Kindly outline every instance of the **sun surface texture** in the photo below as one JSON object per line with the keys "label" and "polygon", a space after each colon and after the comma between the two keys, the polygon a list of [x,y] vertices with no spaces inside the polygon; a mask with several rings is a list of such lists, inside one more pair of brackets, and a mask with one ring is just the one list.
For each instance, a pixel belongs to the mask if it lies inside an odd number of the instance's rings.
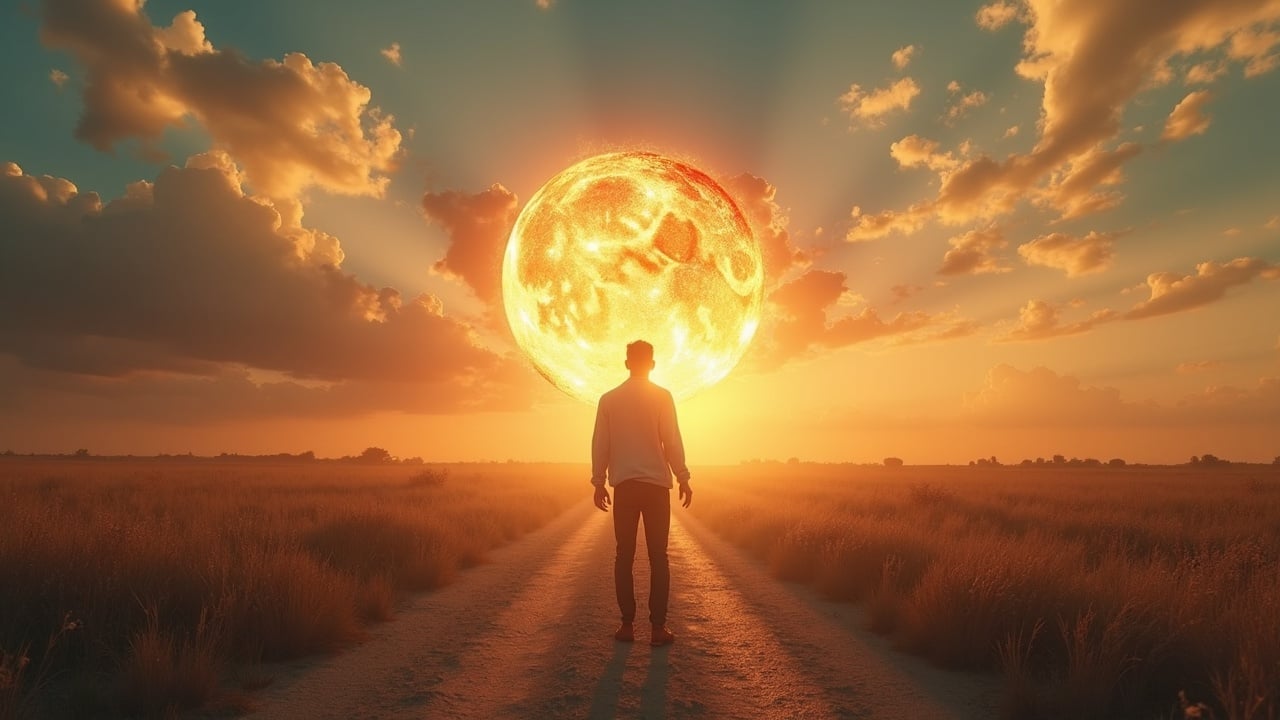
{"label": "sun surface texture", "polygon": [[626,377],[625,344],[641,338],[655,346],[653,380],[682,400],[724,378],[740,360],[759,324],[763,279],[761,250],[741,212],[719,184],[699,170],[674,159],[641,151],[597,155],[571,166],[548,181],[530,200],[516,220],[505,251],[502,276],[504,308],[515,339],[540,373],[567,394],[591,404]]}

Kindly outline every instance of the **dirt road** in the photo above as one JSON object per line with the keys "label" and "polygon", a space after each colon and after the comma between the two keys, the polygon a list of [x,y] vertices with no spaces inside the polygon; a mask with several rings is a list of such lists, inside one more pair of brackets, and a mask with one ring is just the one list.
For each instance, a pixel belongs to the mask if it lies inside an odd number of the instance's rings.
{"label": "dirt road", "polygon": [[856,608],[822,601],[805,589],[781,583],[698,524],[682,509],[674,508],[670,544],[672,591],[669,625],[678,637],[673,647],[650,648],[645,620],[648,577],[643,540],[639,543],[636,578],[640,614],[636,644],[617,644],[611,636],[618,620],[611,575],[613,545],[611,518],[583,503],[540,530],[493,554],[489,563],[466,572],[451,586],[416,598],[391,621],[375,628],[369,641],[329,658],[277,670],[273,684],[257,694],[258,718],[626,718],[990,718],[997,688],[994,679],[947,673],[890,650],[884,639],[862,630]]}

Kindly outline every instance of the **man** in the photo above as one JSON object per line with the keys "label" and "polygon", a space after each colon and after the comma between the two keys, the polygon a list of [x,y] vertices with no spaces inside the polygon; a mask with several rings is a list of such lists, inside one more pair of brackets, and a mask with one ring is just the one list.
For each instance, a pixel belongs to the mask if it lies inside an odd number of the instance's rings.
{"label": "man", "polygon": [[605,482],[614,487],[614,526],[617,545],[615,564],[615,587],[622,623],[615,635],[616,641],[634,641],[633,625],[636,609],[632,571],[639,521],[643,518],[650,568],[649,619],[652,627],[651,646],[670,645],[676,637],[665,627],[669,590],[669,569],[667,551],[670,517],[670,497],[672,471],[679,482],[679,495],[687,509],[691,502],[690,473],[687,467],[672,394],[648,379],[654,365],[652,345],[642,340],[627,345],[626,366],[630,372],[629,379],[603,395],[599,401],[592,441],[592,483],[595,487],[594,505],[605,513],[611,500]]}

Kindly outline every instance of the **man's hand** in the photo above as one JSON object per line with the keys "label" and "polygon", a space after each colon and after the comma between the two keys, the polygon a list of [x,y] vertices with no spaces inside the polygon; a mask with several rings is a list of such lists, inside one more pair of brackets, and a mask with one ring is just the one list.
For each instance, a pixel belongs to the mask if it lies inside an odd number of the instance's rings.
{"label": "man's hand", "polygon": [[596,486],[593,500],[595,507],[604,512],[608,512],[608,507],[610,503],[610,497],[605,485]]}
{"label": "man's hand", "polygon": [[682,506],[688,508],[692,502],[693,492],[689,484],[687,483],[681,483],[679,489],[679,496],[682,501]]}

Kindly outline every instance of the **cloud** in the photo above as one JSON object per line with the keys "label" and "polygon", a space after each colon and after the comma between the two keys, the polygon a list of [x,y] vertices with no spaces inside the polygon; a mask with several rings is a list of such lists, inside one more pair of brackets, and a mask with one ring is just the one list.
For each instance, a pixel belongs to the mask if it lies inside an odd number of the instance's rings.
{"label": "cloud", "polygon": [[1076,377],[1058,374],[1043,366],[1024,371],[1006,364],[998,364],[988,372],[984,386],[979,391],[965,394],[964,408],[973,416],[991,424],[1029,426],[1097,425],[1100,420],[1115,423],[1130,422],[1153,411],[1153,406],[1140,406],[1123,401],[1117,388],[1084,387]]}
{"label": "cloud", "polygon": [[473,194],[452,190],[439,193],[426,193],[422,199],[423,210],[428,219],[440,224],[448,233],[450,242],[445,257],[433,265],[433,270],[466,283],[481,301],[495,306],[500,304],[502,259],[506,244],[519,211],[518,197],[496,182],[486,190]]}
{"label": "cloud", "polygon": [[1110,150],[1096,149],[1080,154],[1057,179],[1052,185],[1038,194],[1037,202],[1056,208],[1062,219],[1070,219],[1110,209],[1120,204],[1124,195],[1109,189],[1123,182],[1122,165],[1142,151],[1142,146],[1137,143],[1124,143]]}
{"label": "cloud", "polygon": [[848,91],[837,99],[841,108],[850,117],[850,128],[862,127],[875,128],[884,127],[885,117],[895,112],[908,110],[914,98],[919,95],[920,89],[912,78],[904,77],[885,87],[865,92],[859,84],[852,84]]}
{"label": "cloud", "polygon": [[49,76],[50,81],[60,90],[62,89],[69,79],[69,76],[61,70],[57,69],[51,69]]}
{"label": "cloud", "polygon": [[399,152],[401,137],[390,116],[369,105],[371,91],[350,79],[340,66],[332,63],[313,64],[303,53],[290,53],[281,61],[252,62],[234,50],[216,50],[205,37],[204,28],[191,10],[179,13],[168,27],[155,27],[143,12],[141,2],[50,0],[42,4],[41,40],[48,46],[70,52],[84,70],[83,111],[75,135],[103,152],[128,139],[139,140],[150,155],[157,156],[155,145],[167,127],[183,127],[193,119],[208,132],[216,148],[227,151],[242,168],[256,192],[273,197],[295,196],[310,185],[345,194],[382,195]]}
{"label": "cloud", "polygon": [[402,64],[401,45],[397,42],[392,42],[389,47],[379,50],[379,52],[389,63],[399,68]]}
{"label": "cloud", "polygon": [[899,284],[891,287],[890,292],[893,297],[892,303],[895,304],[902,302],[917,294],[924,289],[923,286],[912,284]]}
{"label": "cloud", "polygon": [[[476,344],[471,328],[445,316],[440,302],[429,294],[407,299],[391,288],[368,286],[337,267],[336,240],[297,225],[297,207],[246,195],[224,167],[167,168],[151,183],[135,183],[124,197],[104,204],[95,193],[82,193],[67,179],[27,175],[9,162],[0,174],[0,215],[12,231],[0,245],[0,355],[13,355],[33,372],[98,377],[103,380],[59,380],[50,384],[111,388],[129,379],[176,375],[190,376],[177,384],[217,381],[246,368],[274,371],[293,383],[316,381],[334,387],[348,383],[400,389],[383,393],[387,408],[439,413],[507,405],[528,395],[515,384],[520,372],[513,363]],[[197,161],[216,166],[217,156]]]}
{"label": "cloud", "polygon": [[1003,135],[1004,138],[1008,138],[1015,137],[1019,132],[1019,127],[1017,124],[1006,129]]}
{"label": "cloud", "polygon": [[535,0],[535,5],[540,9],[545,11],[550,9],[554,4],[554,0]]}
{"label": "cloud", "polygon": [[980,28],[990,30],[996,30],[1013,21],[1018,15],[1018,7],[1016,3],[999,0],[981,7],[976,14],[975,19]]}
{"label": "cloud", "polygon": [[1005,427],[1110,427],[1213,426],[1278,422],[1280,418],[1280,377],[1263,377],[1250,388],[1212,387],[1180,398],[1138,403],[1124,400],[1117,388],[1087,386],[1074,376],[1062,375],[1042,366],[1023,371],[1006,364],[998,364],[990,370],[982,389],[965,395],[964,406],[969,420],[985,425]]}
{"label": "cloud", "polygon": [[808,267],[812,261],[812,253],[798,248],[794,244],[788,230],[788,219],[775,200],[776,188],[764,179],[747,173],[721,180],[721,184],[733,199],[746,218],[754,236],[761,246],[765,275],[765,290],[773,289],[795,270]]}
{"label": "cloud", "polygon": [[931,218],[932,204],[923,203],[911,207],[906,212],[885,211],[875,214],[864,214],[859,206],[854,206],[851,211],[851,219],[855,222],[847,232],[845,238],[849,242],[861,242],[875,239],[896,233],[910,235],[923,227]]}
{"label": "cloud", "polygon": [[951,153],[938,153],[939,143],[916,135],[909,135],[890,145],[890,155],[898,162],[900,167],[907,168],[924,166],[934,170],[944,170],[955,166],[958,162]]}
{"label": "cloud", "polygon": [[889,320],[882,319],[874,308],[867,307],[839,318],[831,318],[828,313],[835,307],[856,305],[857,298],[849,292],[844,273],[820,270],[809,270],[798,278],[782,285],[769,296],[770,311],[762,336],[753,347],[753,364],[762,369],[772,369],[791,359],[808,355],[819,349],[833,349],[881,338],[906,334],[929,326],[935,318],[923,312],[898,313]]}
{"label": "cloud", "polygon": [[953,124],[967,114],[970,110],[984,105],[988,100],[988,96],[979,90],[975,90],[965,94],[958,82],[953,81],[946,87],[954,99],[944,115],[944,121],[948,124]]}
{"label": "cloud", "polygon": [[1205,133],[1210,125],[1210,118],[1203,113],[1204,108],[1213,96],[1207,91],[1202,90],[1189,93],[1177,104],[1168,117],[1160,139],[1172,142],[1184,140],[1192,136]]}
{"label": "cloud", "polygon": [[1280,377],[1262,377],[1251,387],[1240,388],[1233,386],[1210,386],[1203,391],[1180,399],[1175,407],[1179,415],[1192,422],[1224,424],[1253,423],[1259,422],[1273,425],[1280,421]]}
{"label": "cloud", "polygon": [[1280,279],[1280,267],[1258,258],[1241,257],[1224,264],[1208,261],[1197,264],[1195,275],[1180,276],[1169,272],[1152,273],[1147,277],[1146,284],[1150,294],[1148,299],[1137,304],[1124,315],[1129,319],[1146,318],[1194,309],[1222,299],[1230,287],[1247,284],[1259,276],[1270,280]]}
{"label": "cloud", "polygon": [[1202,62],[1191,66],[1185,71],[1184,80],[1186,85],[1203,84],[1211,84],[1225,74],[1228,69],[1227,64],[1223,62]]}
{"label": "cloud", "polygon": [[900,70],[905,69],[912,59],[917,49],[915,45],[908,45],[900,48],[892,54],[892,61],[895,67]]}
{"label": "cloud", "polygon": [[1264,28],[1257,25],[1239,30],[1232,35],[1227,54],[1230,59],[1245,63],[1244,76],[1253,77],[1273,70],[1280,61],[1280,56],[1272,52],[1280,42],[1280,31],[1273,27]]}
{"label": "cloud", "polygon": [[979,230],[972,230],[947,240],[951,247],[944,256],[943,262],[937,273],[943,275],[983,274],[1008,272],[1012,269],[1004,264],[992,253],[1006,247],[1008,243],[996,227]]}
{"label": "cloud", "polygon": [[975,335],[982,327],[978,322],[962,317],[955,313],[942,313],[932,317],[929,326],[918,331],[896,336],[889,343],[895,346],[911,346],[960,339]]}
{"label": "cloud", "polygon": [[1202,372],[1220,367],[1221,363],[1219,361],[1207,360],[1206,361],[1184,362],[1180,363],[1176,366],[1175,371],[1180,374],[1192,374]]}
{"label": "cloud", "polygon": [[1064,324],[1060,320],[1061,307],[1052,305],[1044,300],[1034,299],[1029,301],[1020,309],[1017,324],[1005,334],[997,338],[996,342],[1010,342],[1042,340],[1087,332],[1096,326],[1117,319],[1117,314],[1108,308],[1094,312],[1087,319]]}
{"label": "cloud", "polygon": [[1265,229],[1276,230],[1280,230],[1280,215],[1276,215],[1271,217],[1263,226]]}
{"label": "cloud", "polygon": [[[1264,72],[1274,62],[1272,25],[1280,18],[1280,3],[1195,0],[1171,6],[1161,0],[1105,3],[1084,7],[1055,0],[1027,0],[1022,6],[1001,2],[983,7],[976,17],[982,27],[995,28],[1015,19],[1027,25],[1023,40],[1024,54],[1015,71],[1025,78],[1044,84],[1038,140],[1029,152],[998,159],[985,155],[970,158],[958,167],[939,171],[940,187],[932,207],[942,221],[955,225],[1012,212],[1022,200],[1029,201],[1070,218],[1115,207],[1123,198],[1117,190],[1122,165],[1142,151],[1138,143],[1117,143],[1125,107],[1142,91],[1164,80],[1175,60],[1214,54],[1246,65],[1246,74]],[[883,214],[882,223],[892,224],[895,211]]]}
{"label": "cloud", "polygon": [[1113,257],[1113,243],[1118,233],[1092,231],[1082,239],[1063,233],[1053,233],[1038,237],[1019,246],[1018,253],[1027,264],[1063,270],[1069,278],[1102,271],[1109,266]]}

